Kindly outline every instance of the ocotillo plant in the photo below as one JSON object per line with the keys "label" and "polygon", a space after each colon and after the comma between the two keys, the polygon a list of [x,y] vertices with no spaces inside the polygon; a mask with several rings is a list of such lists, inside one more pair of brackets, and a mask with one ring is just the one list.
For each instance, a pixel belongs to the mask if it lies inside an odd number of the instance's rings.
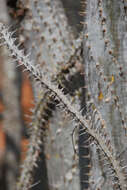
{"label": "ocotillo plant", "polygon": [[[70,33],[65,34],[66,28],[66,23],[62,26],[60,22],[63,18],[56,15],[56,7],[62,8],[60,2],[56,0],[52,1],[48,0],[40,1],[30,1],[27,6],[29,18],[33,24],[29,26],[38,36],[33,37],[32,34],[28,34],[23,26],[24,33],[34,45],[32,47],[36,49],[31,57],[24,53],[18,46],[13,38],[12,33],[4,24],[0,23],[1,45],[6,45],[10,52],[10,56],[20,65],[23,65],[34,79],[35,83],[39,83],[39,89],[44,91],[41,99],[37,105],[34,114],[34,118],[31,129],[32,131],[28,153],[17,185],[17,189],[27,189],[32,187],[33,170],[39,156],[40,146],[43,142],[49,119],[53,112],[56,105],[61,108],[64,114],[68,115],[70,119],[74,122],[77,127],[73,129],[73,136],[77,128],[79,128],[79,150],[77,155],[81,153],[80,149],[81,147],[80,141],[83,141],[82,146],[86,151],[82,157],[86,160],[87,166],[80,165],[81,189],[127,189],[126,174],[126,143],[126,101],[127,97],[126,68],[126,32],[126,2],[113,0],[93,0],[83,2],[84,27],[82,36],[80,40],[75,40],[73,36],[67,39]],[[74,74],[77,67],[75,63],[81,63],[82,41],[83,43],[83,58],[85,70],[84,74],[86,91],[85,92],[86,101],[84,102],[85,106],[85,115],[83,115],[79,105],[79,101],[72,102],[74,95],[70,85],[69,89],[66,82],[70,83],[69,79],[71,72]],[[65,184],[62,184],[62,180],[58,181],[53,175],[53,182],[49,176],[49,189],[72,189],[71,183],[75,172],[72,165],[71,170],[64,176]],[[44,65],[50,64],[50,68],[47,73],[45,67],[41,68],[42,60]],[[55,136],[64,133],[59,126]],[[63,160],[66,160],[66,155],[61,152]],[[47,168],[50,171],[58,165],[52,166],[50,162],[51,169]],[[52,64],[56,65],[54,71],[52,71]],[[51,139],[50,143],[54,143],[55,139]],[[59,8],[58,14],[63,15]],[[39,69],[34,62],[39,63]],[[39,43],[39,52],[36,48]],[[80,140],[83,134],[85,139]],[[46,132],[47,140],[50,140]],[[49,51],[50,59],[47,58]],[[69,133],[66,127],[65,132]],[[59,37],[57,40],[56,33]],[[65,62],[67,66],[63,66]],[[85,167],[84,171],[81,167]],[[57,164],[54,159],[52,160]],[[68,48],[70,51],[68,54]],[[91,151],[89,153],[89,147]],[[56,179],[56,185],[54,180]]]}
{"label": "ocotillo plant", "polygon": [[[87,6],[85,20],[85,33],[84,52],[86,80],[86,85],[88,85],[89,96],[93,98],[95,106],[100,112],[102,116],[105,121],[115,147],[116,155],[116,159],[119,154],[120,157],[121,150],[126,150],[126,133],[127,121],[126,103],[127,91],[126,74],[127,68],[125,52],[126,51],[126,47],[125,43],[126,39],[126,15],[125,8],[126,10],[126,5],[124,1],[103,1],[91,1],[87,3]],[[126,165],[125,153],[123,154],[124,164]],[[121,160],[123,158],[119,157]]]}

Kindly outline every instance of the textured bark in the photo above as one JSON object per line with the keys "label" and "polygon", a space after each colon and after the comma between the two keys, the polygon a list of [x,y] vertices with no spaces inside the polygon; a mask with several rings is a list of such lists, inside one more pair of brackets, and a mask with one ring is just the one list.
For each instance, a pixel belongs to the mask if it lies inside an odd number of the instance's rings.
{"label": "textured bark", "polygon": [[[62,67],[64,68],[73,55],[75,51],[75,44],[78,48],[78,43],[76,41],[68,23],[62,4],[59,0],[48,1],[44,0],[45,1],[38,1],[37,3],[33,1],[27,1],[27,6],[29,9],[26,15],[24,22],[22,24],[24,38],[28,38],[28,43],[24,43],[26,48],[32,47],[32,52],[31,57],[35,62],[37,64],[44,70],[56,78],[57,74],[61,71]],[[47,167],[48,171],[49,185],[51,189],[58,189],[56,188],[62,189],[66,188],[79,189],[79,184],[78,169],[76,172],[75,176],[73,178],[72,170],[77,170],[72,168],[75,165],[76,168],[77,161],[73,160],[74,154],[71,141],[71,137],[70,132],[66,134],[62,134],[63,132],[58,135],[61,136],[61,146],[59,143],[59,138],[56,138],[55,133],[60,130],[61,131],[69,127],[68,131],[72,131],[74,127],[74,124],[67,124],[63,126],[59,126],[57,123],[58,119],[60,123],[64,123],[63,118],[59,116],[59,113],[55,110],[57,112],[53,114],[56,120],[52,120],[50,125],[50,129],[47,133],[47,139],[45,145],[45,153],[47,156],[51,154],[50,159],[47,159]],[[63,156],[61,156],[61,147],[67,147],[63,151]],[[51,139],[54,139],[55,143],[51,143]],[[71,146],[65,146],[67,142]],[[55,166],[56,161],[60,164]],[[59,147],[54,150],[54,146]],[[26,3],[25,1],[24,7],[26,7]],[[68,153],[70,149],[70,155]],[[58,154],[57,159],[55,158]],[[65,139],[68,138],[68,141]],[[55,173],[53,172],[55,169]]]}
{"label": "textured bark", "polygon": [[[126,150],[127,108],[126,104],[127,100],[127,78],[126,44],[127,38],[126,34],[127,26],[126,22],[127,14],[127,6],[125,1],[109,0],[98,0],[84,1],[84,11],[85,17],[84,32],[84,58],[85,78],[87,90],[82,91],[79,87],[84,86],[84,81],[80,75],[82,59],[81,39],[76,40],[68,24],[66,15],[60,0],[33,0],[26,1],[22,0],[21,8],[26,14],[22,23],[20,38],[21,42],[28,40],[25,44],[26,51],[31,48],[31,56],[32,62],[24,55],[17,48],[11,40],[11,35],[9,32],[9,38],[6,34],[6,26],[1,33],[7,40],[6,44],[14,56],[20,61],[33,76],[35,80],[40,81],[41,85],[37,87],[36,93],[40,91],[44,86],[54,101],[60,101],[58,106],[62,106],[62,113],[56,108],[56,104],[51,110],[49,104],[48,95],[43,90],[38,96],[43,97],[43,103],[39,102],[35,111],[35,115],[30,143],[28,153],[19,183],[19,189],[28,189],[31,185],[35,188],[42,188],[35,181],[35,185],[31,182],[35,175],[33,175],[34,167],[39,160],[39,154],[45,152],[47,166],[49,187],[45,188],[54,190],[75,189],[89,189],[93,190],[102,189],[107,190],[118,189],[127,190],[126,179],[126,168],[122,167],[126,165],[126,158],[127,154]],[[80,129],[78,141],[79,147],[79,168],[78,165],[78,158],[73,151],[73,146],[71,140],[71,133],[76,134],[75,121]],[[9,76],[7,71],[5,83],[7,86],[4,91],[7,105],[10,105],[6,91],[9,83],[6,81]],[[10,96],[17,98],[17,94],[11,94],[15,92],[13,85],[10,90]],[[86,104],[82,113],[80,110],[80,104]],[[74,122],[70,122],[70,118],[65,117],[71,113]],[[4,66],[5,70],[11,70],[12,66]],[[19,116],[17,112],[12,112],[16,119]],[[64,8],[67,7],[68,2],[63,0]],[[14,107],[10,106],[9,109],[18,109],[16,103]],[[46,128],[47,136],[45,139],[43,132]],[[49,110],[53,113],[53,118],[49,121],[51,116]],[[31,64],[35,64],[39,66],[39,70]],[[77,90],[79,97],[74,98]],[[8,133],[13,135],[12,128]],[[11,119],[8,115],[6,122]],[[83,98],[82,92],[86,93]],[[85,111],[86,116],[82,117]],[[4,56],[8,61],[8,57]],[[19,130],[15,133],[19,134]],[[43,180],[41,175],[40,180]],[[43,75],[39,72],[42,71]]]}
{"label": "textured bark", "polygon": [[65,63],[69,60],[71,55],[73,55],[75,49],[73,45],[74,37],[71,31],[69,26],[61,3],[59,0],[47,1],[46,0],[42,1],[33,1],[29,0],[28,2],[27,0],[27,5],[26,7],[26,2],[22,1],[24,5],[25,9],[27,6],[28,10],[28,13],[27,13],[22,26],[22,30],[24,31],[24,37],[28,40],[27,44],[25,40],[25,46],[27,46],[27,49],[31,48],[31,57],[34,61],[34,62],[42,67],[43,65],[43,69],[48,69],[45,71],[50,73],[55,74],[56,70],[58,72],[59,67],[61,67],[61,64]]}
{"label": "textured bark", "polygon": [[[126,138],[127,116],[127,80],[126,76],[127,72],[126,49],[126,37],[127,27],[124,3],[122,1],[110,0],[102,1],[95,0],[87,2],[87,6],[84,31],[85,31],[84,55],[85,65],[85,77],[87,80],[86,82],[88,86],[89,96],[91,96],[97,109],[99,110],[102,116],[105,121],[113,143],[115,148],[116,155],[120,154],[122,150],[126,150]],[[99,169],[98,171],[95,169],[100,168],[99,163],[95,166],[93,162],[94,184],[91,188],[99,187],[96,180],[101,180],[103,185],[103,189],[112,189],[111,186],[112,181],[110,180],[106,181],[106,179],[104,176],[104,171]],[[125,161],[124,166],[126,163],[126,151],[121,154]],[[93,158],[96,159],[96,156]]]}

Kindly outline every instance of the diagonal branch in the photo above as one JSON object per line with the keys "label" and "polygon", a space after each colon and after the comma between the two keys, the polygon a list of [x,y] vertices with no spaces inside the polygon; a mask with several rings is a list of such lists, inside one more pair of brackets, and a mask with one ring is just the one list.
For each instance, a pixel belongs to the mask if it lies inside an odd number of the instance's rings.
{"label": "diagonal branch", "polygon": [[[122,170],[120,166],[119,167],[119,162],[116,160],[115,155],[112,148],[107,140],[106,131],[103,129],[106,127],[105,124],[100,115],[99,119],[99,121],[101,117],[101,123],[103,123],[103,128],[102,132],[95,127],[97,126],[92,125],[90,121],[81,115],[80,112],[78,112],[76,107],[71,105],[70,102],[65,95],[63,95],[62,91],[58,89],[57,85],[54,85],[50,80],[45,74],[43,75],[32,63],[27,56],[24,55],[22,50],[19,50],[15,44],[10,32],[8,30],[1,22],[0,25],[1,39],[5,40],[4,41],[4,44],[6,44],[11,53],[10,54],[14,59],[18,60],[21,65],[23,64],[26,68],[26,70],[30,72],[36,81],[38,81],[41,85],[43,87],[47,89],[48,89],[49,93],[51,93],[51,96],[55,96],[56,99],[62,104],[64,108],[70,115],[78,124],[80,124],[86,128],[88,132],[94,139],[104,153],[105,155],[109,160],[111,164],[113,169],[115,172],[118,179],[119,184],[122,190],[125,190],[126,188],[125,182],[125,178],[122,172]],[[99,112],[96,110],[95,108],[95,112]]]}

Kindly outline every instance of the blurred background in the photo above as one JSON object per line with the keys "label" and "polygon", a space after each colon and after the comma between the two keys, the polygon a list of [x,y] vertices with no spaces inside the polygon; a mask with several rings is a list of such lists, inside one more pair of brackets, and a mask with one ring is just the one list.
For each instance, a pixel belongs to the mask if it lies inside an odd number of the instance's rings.
{"label": "blurred background", "polygon": [[[9,190],[9,189],[13,190],[11,183],[17,182],[17,177],[19,175],[21,168],[20,169],[21,164],[25,158],[27,147],[29,140],[28,127],[31,120],[30,115],[31,117],[31,109],[34,108],[34,96],[32,88],[32,83],[28,77],[26,73],[22,72],[21,68],[16,68],[16,64],[10,64],[10,62],[6,51],[1,48],[0,51],[0,190]],[[0,21],[4,21],[5,24],[11,23],[13,28],[18,28],[25,16],[26,12],[20,5],[21,2],[17,0],[0,0]],[[81,7],[80,0],[62,0],[63,5],[68,19],[68,21],[71,26],[75,36],[78,36],[79,32],[82,30],[82,26],[79,22],[83,19],[79,14]],[[39,180],[42,173],[42,168],[43,166],[43,174],[47,180],[47,175],[44,156],[43,153],[39,164],[44,166],[41,165],[41,170],[37,169],[35,182]],[[45,179],[44,182],[39,183],[37,186],[30,188],[33,189],[39,189],[48,190],[48,183]]]}

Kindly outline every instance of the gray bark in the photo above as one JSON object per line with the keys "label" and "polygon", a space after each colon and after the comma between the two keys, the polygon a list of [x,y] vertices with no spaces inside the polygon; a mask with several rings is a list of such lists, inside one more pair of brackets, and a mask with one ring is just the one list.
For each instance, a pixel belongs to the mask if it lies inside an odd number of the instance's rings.
{"label": "gray bark", "polygon": [[[19,97],[19,90],[17,80],[16,64],[12,63],[13,61],[9,56],[9,54],[7,48],[2,47],[4,48],[1,48],[1,53],[3,69],[3,83],[2,88],[3,98],[5,109],[4,113],[3,114],[4,118],[3,122],[3,126],[6,137],[6,148],[4,164],[5,166],[5,177],[5,185],[7,190],[11,189],[15,189],[17,177],[18,175],[20,156],[20,152],[21,134],[21,122],[20,118]],[[10,23],[10,19],[6,5],[6,1],[2,0],[0,2],[0,19],[4,24],[9,25]]]}
{"label": "gray bark", "polygon": [[[55,78],[60,71],[62,67],[66,65],[71,57],[75,51],[75,45],[78,47],[78,44],[76,45],[76,40],[68,24],[66,16],[62,6],[61,2],[57,0],[49,1],[39,1],[36,3],[33,1],[29,1],[28,4],[29,10],[22,24],[24,37],[28,39],[28,43],[24,43],[26,48],[32,47],[31,57],[34,62],[40,66],[40,68],[48,72],[51,78],[51,75]],[[50,128],[47,135],[45,146],[45,155],[50,156],[50,159],[47,159],[47,163],[48,177],[49,185],[51,189],[79,189],[79,182],[77,161],[74,157],[74,152],[72,146],[71,137],[71,133],[74,127],[74,124],[64,123],[65,118],[62,118],[58,111],[55,110],[56,113],[53,113],[55,119],[50,122]],[[58,126],[58,120],[62,124]],[[57,133],[59,133],[58,138]],[[55,142],[50,142],[53,140]],[[26,6],[24,3],[24,7]]]}
{"label": "gray bark", "polygon": [[[47,119],[45,108],[49,109],[47,101],[44,110],[42,103],[38,112],[39,121],[35,114],[35,124],[31,138],[31,142],[28,154],[33,160],[31,163],[33,168],[39,157],[38,153],[41,143],[45,148],[45,153],[47,165],[49,188],[54,190],[75,189],[105,189],[120,189],[124,190],[127,188],[126,183],[126,168],[121,168],[126,164],[126,158],[127,154],[126,150],[127,108],[126,104],[127,100],[127,82],[126,75],[127,71],[126,40],[127,20],[126,5],[125,1],[109,0],[91,0],[86,2],[84,31],[84,62],[86,87],[85,96],[87,102],[84,100],[86,115],[84,119],[78,111],[75,113],[69,103],[66,105],[71,111],[72,115],[76,118],[76,113],[78,116],[78,124],[85,125],[82,127],[87,127],[87,131],[84,131],[84,137],[82,140],[82,131],[79,132],[79,162],[84,157],[85,162],[80,163],[80,174],[79,176],[78,157],[74,154],[71,139],[71,134],[75,126],[75,122],[71,122],[64,116],[70,114],[63,109],[62,114],[59,109],[53,110],[53,117],[49,122],[49,114]],[[56,0],[32,1],[33,0],[25,1],[21,1],[27,9],[27,13],[22,25],[20,39],[28,40],[25,46],[27,50],[32,47],[31,59],[38,65],[43,72],[47,73],[47,80],[53,81],[54,77],[59,88],[57,92],[49,85],[50,93],[52,92],[59,99],[57,96],[63,97],[60,99],[65,105],[67,100],[61,93],[59,89],[62,88],[62,92],[66,94],[66,88],[64,88],[62,72],[64,72],[63,68],[73,60],[78,63],[71,68],[68,75],[64,75],[65,79],[70,85],[70,89],[69,94],[71,94],[73,88],[76,84],[71,83],[71,79],[80,71],[79,66],[81,66],[82,59],[80,54],[78,59],[76,53],[79,47],[78,40],[76,40],[68,24],[64,10],[60,1]],[[23,176],[21,186],[25,182],[24,178],[26,177],[29,170],[29,177],[25,190],[30,186],[29,182],[32,177],[31,170],[29,163],[29,157],[26,158],[26,167],[22,172]],[[43,120],[39,119],[43,116],[46,126],[46,133],[47,135],[45,143],[41,140],[41,129]],[[80,106],[79,98],[74,98],[74,93],[71,98],[68,94],[69,101],[72,105],[73,99],[77,99],[74,103],[75,110],[79,110]],[[38,77],[35,69],[30,65],[31,61],[28,66],[25,61],[25,65],[29,71],[33,72],[35,77]],[[78,86],[78,93],[82,93],[81,92]],[[45,91],[40,96],[44,97]],[[36,93],[41,90],[39,87]],[[82,148],[87,152],[82,152]],[[36,78],[39,80],[43,83],[40,78]],[[61,71],[60,75],[56,74]],[[10,66],[6,67],[6,71]],[[81,170],[81,167],[86,168]],[[89,153],[89,146],[91,151]]]}
{"label": "gray bark", "polygon": [[[119,159],[124,158],[125,161],[124,166],[126,163],[126,140],[127,114],[127,90],[126,75],[127,71],[126,50],[126,46],[127,38],[126,40],[127,25],[125,11],[124,3],[121,1],[112,0],[100,1],[94,0],[87,2],[87,6],[84,31],[85,31],[84,55],[85,67],[85,76],[89,94],[93,100],[96,107],[100,112],[104,120],[105,120],[108,131],[110,134],[112,142],[116,153],[116,157],[120,155]],[[106,173],[100,169],[99,162],[97,165],[93,164],[94,177],[94,184],[91,188],[97,188],[97,180],[102,178],[103,189],[112,189],[111,186],[112,180],[107,181],[103,174]],[[97,158],[94,155],[93,162]],[[125,151],[121,154],[122,149]]]}

